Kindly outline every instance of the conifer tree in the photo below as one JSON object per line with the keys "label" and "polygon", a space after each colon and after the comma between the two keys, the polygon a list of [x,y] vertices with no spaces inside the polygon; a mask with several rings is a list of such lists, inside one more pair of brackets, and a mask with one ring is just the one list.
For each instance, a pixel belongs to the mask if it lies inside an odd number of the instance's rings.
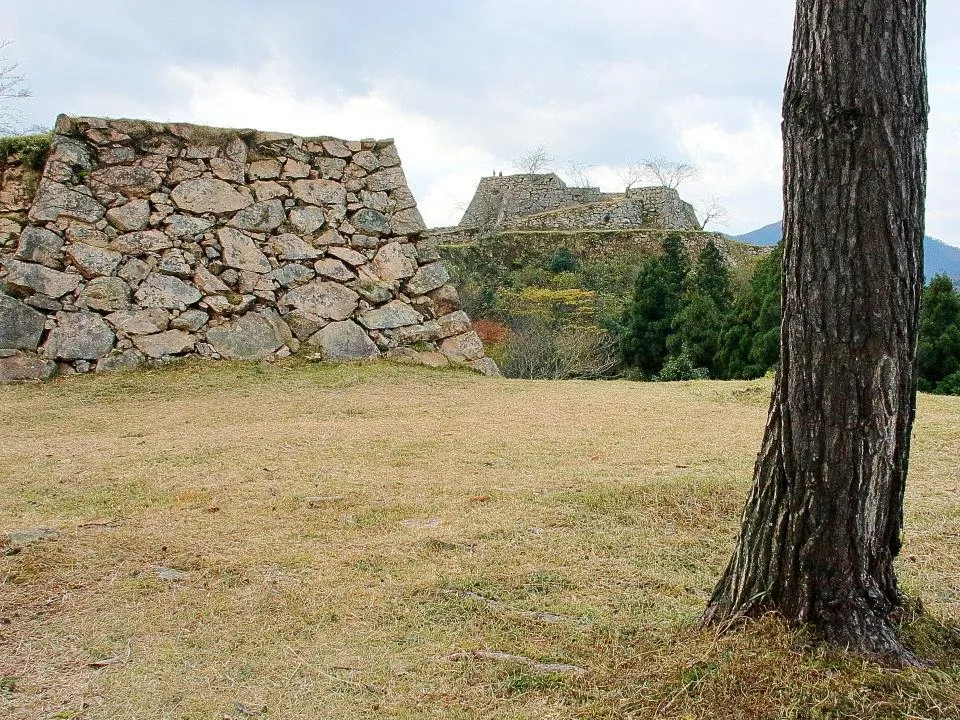
{"label": "conifer tree", "polygon": [[688,278],[681,308],[673,318],[672,331],[666,345],[672,357],[687,355],[694,367],[706,369],[711,376],[716,376],[716,358],[731,298],[729,273],[719,250],[711,239],[704,247],[699,254],[695,270]]}
{"label": "conifer tree", "polygon": [[780,283],[782,246],[778,245],[771,254],[760,260],[749,283],[739,291],[733,301],[721,334],[716,362],[719,377],[731,379],[748,379],[762,376],[776,365],[779,356],[780,312]]}
{"label": "conifer tree", "polygon": [[682,245],[682,239],[678,234],[672,233],[664,238],[661,244],[663,256],[648,258],[641,266],[635,285],[633,295],[625,310],[622,323],[621,352],[624,364],[628,367],[635,368],[648,377],[658,373],[668,356],[667,340],[672,328],[673,321],[682,304],[684,285],[689,269]]}
{"label": "conifer tree", "polygon": [[955,394],[960,387],[960,294],[946,275],[941,274],[936,276],[923,291],[920,336],[918,347],[919,390]]}

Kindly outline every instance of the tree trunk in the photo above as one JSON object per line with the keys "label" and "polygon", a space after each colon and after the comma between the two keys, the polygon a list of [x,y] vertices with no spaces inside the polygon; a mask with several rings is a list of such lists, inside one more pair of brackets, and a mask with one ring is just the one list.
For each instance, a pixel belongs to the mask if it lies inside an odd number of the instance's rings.
{"label": "tree trunk", "polygon": [[798,0],[792,53],[783,102],[784,178],[784,244],[780,362],[764,436],[737,546],[703,616],[708,625],[775,610],[793,622],[813,624],[829,643],[901,664],[914,662],[891,627],[891,618],[902,605],[892,562],[901,547],[902,509],[916,390],[915,362],[922,280],[927,114],[925,51],[925,0]]}

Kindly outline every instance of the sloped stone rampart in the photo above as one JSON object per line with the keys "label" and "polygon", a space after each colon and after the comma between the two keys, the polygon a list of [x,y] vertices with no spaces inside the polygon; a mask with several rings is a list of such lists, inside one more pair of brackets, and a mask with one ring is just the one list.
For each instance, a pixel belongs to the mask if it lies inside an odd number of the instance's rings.
{"label": "sloped stone rampart", "polygon": [[19,171],[7,172],[3,198],[21,214],[0,231],[0,381],[48,377],[51,373],[117,369],[194,354],[215,358],[270,360],[301,351],[335,361],[393,356],[404,361],[465,364],[488,374],[498,374],[464,313],[410,192],[393,141],[357,141],[140,121],[60,116],[33,200],[26,203],[19,187]]}
{"label": "sloped stone rampart", "polygon": [[659,186],[632,188],[623,193],[603,193],[597,188],[567,187],[563,181],[553,173],[485,177],[481,179],[473,198],[458,226],[461,230],[582,230],[587,229],[610,230],[659,229],[697,231],[701,228],[693,207],[681,199],[676,189]]}

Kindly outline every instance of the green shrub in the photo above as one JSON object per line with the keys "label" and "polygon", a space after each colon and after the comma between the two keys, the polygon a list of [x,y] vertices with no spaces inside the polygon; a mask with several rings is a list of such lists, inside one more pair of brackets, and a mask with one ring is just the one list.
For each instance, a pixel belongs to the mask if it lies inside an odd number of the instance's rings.
{"label": "green shrub", "polygon": [[653,380],[659,382],[664,382],[709,379],[709,373],[706,368],[696,367],[688,354],[684,351],[679,354],[668,358],[660,372],[653,376]]}
{"label": "green shrub", "polygon": [[571,251],[567,248],[560,248],[553,253],[548,260],[547,265],[548,270],[553,273],[569,272],[577,269],[577,262],[575,257]]}
{"label": "green shrub", "polygon": [[49,151],[51,139],[51,134],[36,134],[34,135],[20,135],[0,138],[0,163],[5,163],[14,155],[18,155],[24,164],[35,170],[42,169]]}

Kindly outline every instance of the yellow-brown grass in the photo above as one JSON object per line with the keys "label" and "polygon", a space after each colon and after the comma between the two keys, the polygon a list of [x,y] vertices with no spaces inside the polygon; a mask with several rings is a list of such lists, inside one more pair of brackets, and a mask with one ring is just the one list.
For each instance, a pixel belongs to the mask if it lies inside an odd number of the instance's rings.
{"label": "yellow-brown grass", "polygon": [[[908,491],[905,548],[898,567],[903,587],[926,611],[904,621],[903,631],[920,654],[936,662],[934,669],[893,672],[822,648],[772,618],[720,637],[695,622],[731,550],[765,416],[769,384],[492,381],[469,373],[376,365],[331,367],[293,363],[273,366],[186,364],[160,371],[68,378],[42,385],[0,387],[0,532],[51,526],[61,533],[0,559],[0,715],[13,718],[746,718],[960,718],[960,473],[960,399],[921,396]],[[472,658],[471,651],[494,651],[583,667],[587,673],[567,676],[508,661]],[[162,580],[156,568],[184,571],[182,580]]]}

